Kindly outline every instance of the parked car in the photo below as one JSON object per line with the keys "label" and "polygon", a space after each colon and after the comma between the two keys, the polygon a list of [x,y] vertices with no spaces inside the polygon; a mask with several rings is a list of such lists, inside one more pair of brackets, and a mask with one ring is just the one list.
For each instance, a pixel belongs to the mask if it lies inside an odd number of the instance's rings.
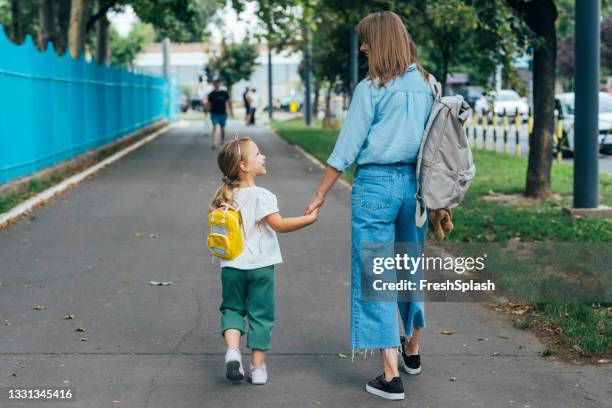
{"label": "parked car", "polygon": [[482,87],[476,86],[469,86],[460,90],[459,93],[469,105],[474,110],[476,103],[483,95],[483,91]]}
{"label": "parked car", "polygon": [[505,114],[509,117],[514,117],[517,113],[522,116],[523,120],[527,120],[529,112],[529,107],[526,98],[521,98],[519,94],[513,90],[500,90],[499,93],[495,91],[492,91],[484,95],[476,102],[474,110],[481,116],[486,113],[491,118],[493,113],[500,116]]}
{"label": "parked car", "polygon": [[[563,124],[564,131],[567,136],[562,147],[564,154],[568,155],[572,155],[574,150],[574,142],[575,138],[574,133],[574,111],[575,97],[574,93],[563,93],[555,96],[555,108]],[[599,116],[598,125],[600,152],[609,154],[612,153],[612,95],[603,92],[599,92]]]}
{"label": "parked car", "polygon": [[203,100],[198,98],[192,98],[190,102],[190,108],[193,110],[200,112],[204,112],[205,108],[205,105]]}

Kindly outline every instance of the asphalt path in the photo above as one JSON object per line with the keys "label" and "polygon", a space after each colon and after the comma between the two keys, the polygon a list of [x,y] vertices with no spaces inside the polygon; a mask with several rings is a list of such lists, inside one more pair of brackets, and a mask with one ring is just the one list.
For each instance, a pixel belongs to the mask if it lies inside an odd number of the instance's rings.
{"label": "asphalt path", "polygon": [[[269,379],[268,385],[230,384],[224,379],[223,346],[219,325],[220,281],[218,263],[211,263],[205,244],[206,209],[212,193],[221,180],[204,122],[184,122],[33,213],[29,218],[0,231],[0,387],[31,388],[71,387],[76,401],[49,404],[54,407],[346,407],[375,407],[389,404],[364,392],[365,382],[381,373],[380,355],[357,355],[352,362],[349,340],[349,283],[350,193],[342,184],[332,188],[318,223],[301,231],[280,236],[284,262],[276,269],[277,322],[268,359]],[[423,331],[421,349],[423,369],[421,376],[403,376],[408,398],[394,406],[435,407],[611,407],[611,367],[566,363],[541,357],[544,347],[531,333],[514,328],[507,319],[477,303],[427,303],[427,328]],[[263,126],[244,128],[237,122],[229,122],[229,131],[253,137],[267,157],[268,174],[257,182],[277,194],[282,215],[301,215],[320,178],[320,169]],[[0,407],[47,406],[46,402],[12,402],[5,398]],[[150,281],[173,282],[166,286],[151,286]]]}

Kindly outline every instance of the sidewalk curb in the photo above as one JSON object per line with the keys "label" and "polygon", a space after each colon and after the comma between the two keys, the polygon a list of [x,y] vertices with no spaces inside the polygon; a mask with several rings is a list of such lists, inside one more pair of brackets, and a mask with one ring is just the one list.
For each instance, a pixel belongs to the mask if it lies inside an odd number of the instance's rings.
{"label": "sidewalk curb", "polygon": [[130,145],[98,163],[64,180],[52,187],[39,193],[16,206],[7,212],[0,215],[0,230],[5,228],[18,221],[24,216],[29,214],[35,209],[43,206],[50,202],[54,197],[61,194],[67,190],[77,187],[81,182],[107,167],[133,151],[152,141],[162,134],[174,128],[177,124],[170,124],[158,130],[135,143]]}

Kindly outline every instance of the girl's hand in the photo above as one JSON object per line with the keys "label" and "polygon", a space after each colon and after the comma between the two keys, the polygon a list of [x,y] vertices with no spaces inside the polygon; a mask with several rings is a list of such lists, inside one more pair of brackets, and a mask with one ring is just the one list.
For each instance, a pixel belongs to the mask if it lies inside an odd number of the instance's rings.
{"label": "girl's hand", "polygon": [[308,220],[310,224],[311,224],[317,221],[319,214],[319,208],[316,208],[310,213],[304,216],[308,218]]}
{"label": "girl's hand", "polygon": [[322,206],[325,200],[325,195],[319,192],[317,192],[306,209],[304,213],[304,215],[308,215]]}

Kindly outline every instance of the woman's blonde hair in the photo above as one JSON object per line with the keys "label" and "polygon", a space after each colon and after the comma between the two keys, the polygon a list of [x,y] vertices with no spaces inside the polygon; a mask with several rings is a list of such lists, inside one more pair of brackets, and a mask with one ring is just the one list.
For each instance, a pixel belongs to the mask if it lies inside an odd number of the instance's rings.
{"label": "woman's blonde hair", "polygon": [[357,30],[360,40],[368,46],[368,78],[377,81],[380,86],[384,86],[388,81],[404,73],[411,64],[416,63],[418,69],[427,81],[428,74],[417,59],[417,47],[399,16],[390,11],[383,11],[369,14],[358,23]]}
{"label": "woman's blonde hair", "polygon": [[209,208],[211,211],[225,204],[232,206],[234,205],[234,189],[237,187],[240,180],[240,161],[246,161],[250,147],[251,138],[245,137],[225,143],[220,149],[217,159],[217,164],[223,175],[222,177],[223,185],[217,189],[210,204]]}

